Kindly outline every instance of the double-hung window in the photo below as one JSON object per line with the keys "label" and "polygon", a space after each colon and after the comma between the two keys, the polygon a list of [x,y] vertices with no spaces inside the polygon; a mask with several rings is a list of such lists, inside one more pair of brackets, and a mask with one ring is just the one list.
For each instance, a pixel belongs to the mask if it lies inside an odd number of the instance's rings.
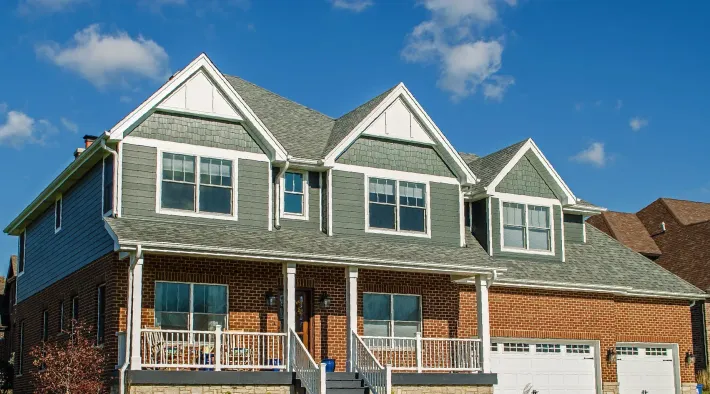
{"label": "double-hung window", "polygon": [[386,294],[378,293],[363,293],[364,336],[387,337],[415,337],[417,332],[421,332],[421,309],[420,296],[414,295]]}
{"label": "double-hung window", "polygon": [[372,229],[392,230],[404,232],[427,233],[427,223],[426,184],[377,178],[369,178],[368,192],[369,196],[368,212],[369,218],[368,226]]}
{"label": "double-hung window", "polygon": [[[171,210],[189,211],[197,213],[218,214],[232,215],[234,210],[233,203],[233,162],[229,160],[170,153],[163,153],[162,160],[161,208]],[[199,177],[196,177],[196,169],[199,164]]]}
{"label": "double-hung window", "polygon": [[504,248],[547,252],[551,252],[551,242],[552,244],[551,232],[550,207],[507,202],[502,203],[503,227],[503,244]]}
{"label": "double-hung window", "polygon": [[292,172],[288,171],[284,174],[283,195],[283,212],[285,216],[306,216],[306,202],[305,193],[306,189],[305,184],[305,174],[301,172]]}
{"label": "double-hung window", "polygon": [[216,326],[221,325],[225,330],[227,326],[227,286],[219,285],[167,282],[156,282],[155,299],[155,326],[171,330],[184,330],[207,331],[215,330]]}
{"label": "double-hung window", "polygon": [[103,190],[102,194],[103,198],[103,214],[106,215],[113,213],[113,179],[114,181],[113,172],[114,164],[113,157],[109,156],[103,160]]}

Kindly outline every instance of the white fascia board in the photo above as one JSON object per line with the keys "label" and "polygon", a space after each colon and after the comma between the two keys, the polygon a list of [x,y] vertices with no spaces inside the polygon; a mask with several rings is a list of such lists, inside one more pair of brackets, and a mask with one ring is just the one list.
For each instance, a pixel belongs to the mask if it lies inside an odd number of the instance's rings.
{"label": "white fascia board", "polygon": [[497,186],[514,167],[528,151],[532,151],[540,161],[548,172],[553,178],[557,184],[564,192],[566,199],[563,203],[564,205],[577,203],[577,199],[569,188],[539,149],[532,139],[528,139],[509,162],[506,165],[496,176],[486,188],[486,190],[489,194],[495,191]]}
{"label": "white fascia board", "polygon": [[324,160],[325,166],[333,166],[337,157],[341,155],[367,128],[378,117],[400,96],[418,119],[422,121],[422,124],[428,133],[437,143],[433,148],[445,158],[448,158],[448,164],[453,164],[454,168],[458,169],[459,182],[464,185],[472,185],[478,182],[478,178],[473,173],[448,140],[402,82],[400,83],[367,116],[332,150],[328,154]]}
{"label": "white fascia board", "polygon": [[111,140],[122,140],[124,133],[143,120],[153,112],[160,103],[181,86],[191,77],[201,69],[209,76],[226,95],[227,99],[244,115],[248,123],[253,126],[263,141],[273,152],[272,160],[283,161],[287,158],[286,151],[273,135],[241,97],[206,55],[202,53],[187,66],[177,73],[151,96],[109,130]]}

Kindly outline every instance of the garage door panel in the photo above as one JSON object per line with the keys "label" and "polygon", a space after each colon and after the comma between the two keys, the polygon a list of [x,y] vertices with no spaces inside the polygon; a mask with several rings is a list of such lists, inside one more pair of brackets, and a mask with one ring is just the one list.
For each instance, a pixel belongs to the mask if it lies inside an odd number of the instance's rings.
{"label": "garage door panel", "polygon": [[617,371],[620,394],[637,394],[645,391],[649,394],[675,394],[675,373],[671,347],[643,347],[639,346],[625,347],[619,346],[617,350]]}

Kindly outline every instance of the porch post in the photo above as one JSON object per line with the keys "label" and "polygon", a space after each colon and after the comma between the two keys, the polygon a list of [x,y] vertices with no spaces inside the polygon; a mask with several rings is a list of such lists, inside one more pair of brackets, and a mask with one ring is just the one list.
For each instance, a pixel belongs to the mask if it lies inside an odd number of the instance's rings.
{"label": "porch post", "polygon": [[[291,349],[290,338],[290,332],[291,330],[295,331],[296,325],[296,316],[295,301],[296,297],[295,293],[296,283],[296,263],[284,263],[283,266],[284,284],[284,288],[283,292],[284,296],[284,330],[286,334],[286,349],[285,353],[289,353]],[[287,354],[286,361],[286,367],[287,371],[292,371],[291,361],[292,354]]]}
{"label": "porch post", "polygon": [[482,366],[482,371],[485,373],[491,373],[491,342],[490,327],[489,304],[488,288],[489,284],[487,278],[481,275],[476,275],[476,282],[477,314],[477,319],[478,335],[481,341],[481,350],[480,359]]}
{"label": "porch post", "polygon": [[346,274],[346,325],[347,350],[346,357],[346,368],[348,372],[355,372],[354,359],[354,338],[351,333],[357,331],[358,303],[358,288],[357,284],[358,274],[358,268],[354,267],[346,267]]}
{"label": "porch post", "polygon": [[131,326],[131,334],[130,343],[131,349],[130,370],[141,370],[141,327],[142,305],[142,280],[144,256],[140,246],[138,246],[135,255],[135,263],[133,269],[132,307],[131,314],[133,316],[128,316],[128,321]]}

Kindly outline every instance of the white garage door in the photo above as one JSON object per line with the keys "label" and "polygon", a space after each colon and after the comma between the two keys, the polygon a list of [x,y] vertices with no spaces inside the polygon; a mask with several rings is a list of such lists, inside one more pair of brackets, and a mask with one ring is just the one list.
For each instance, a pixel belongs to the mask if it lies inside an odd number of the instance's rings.
{"label": "white garage door", "polygon": [[675,375],[672,348],[660,345],[655,347],[617,346],[617,370],[620,394],[675,394]]}
{"label": "white garage door", "polygon": [[596,394],[596,381],[594,353],[596,348],[587,344],[568,344],[553,342],[544,343],[534,342],[509,342],[499,341],[493,343],[491,371],[498,374],[498,383],[493,391],[497,394]]}

